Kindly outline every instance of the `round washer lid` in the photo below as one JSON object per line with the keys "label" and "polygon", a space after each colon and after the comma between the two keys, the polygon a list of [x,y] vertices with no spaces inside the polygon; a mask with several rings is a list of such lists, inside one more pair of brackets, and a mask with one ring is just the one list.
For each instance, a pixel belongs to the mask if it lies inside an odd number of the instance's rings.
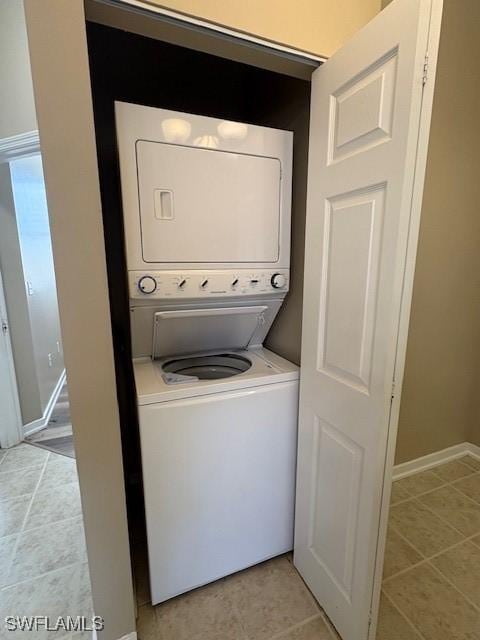
{"label": "round washer lid", "polygon": [[184,378],[198,380],[212,380],[228,378],[248,371],[252,365],[251,361],[245,357],[234,354],[215,354],[217,355],[195,356],[170,360],[166,362],[162,365],[162,371],[166,374],[167,382],[173,383],[179,381],[186,381]]}

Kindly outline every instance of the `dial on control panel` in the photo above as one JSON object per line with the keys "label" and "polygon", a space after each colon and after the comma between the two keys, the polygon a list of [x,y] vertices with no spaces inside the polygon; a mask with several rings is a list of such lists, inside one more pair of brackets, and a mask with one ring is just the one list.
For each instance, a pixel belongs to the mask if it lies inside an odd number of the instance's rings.
{"label": "dial on control panel", "polygon": [[271,284],[273,288],[280,289],[286,286],[286,278],[283,274],[277,273],[276,273],[272,275],[271,280]]}
{"label": "dial on control panel", "polygon": [[144,294],[151,294],[155,292],[157,288],[157,283],[155,279],[151,276],[146,275],[140,278],[138,282],[138,289]]}

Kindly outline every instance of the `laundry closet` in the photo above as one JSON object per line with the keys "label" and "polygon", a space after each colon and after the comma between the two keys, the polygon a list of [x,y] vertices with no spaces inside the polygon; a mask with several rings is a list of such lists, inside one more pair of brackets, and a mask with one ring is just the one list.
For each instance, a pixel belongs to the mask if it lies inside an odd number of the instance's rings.
{"label": "laundry closet", "polygon": [[[89,25],[93,83],[95,112],[99,118],[108,118],[111,150],[118,147],[119,174],[111,156],[105,159],[107,123],[97,124],[101,171],[110,171],[110,179],[102,181],[104,202],[110,197],[104,210],[110,268],[127,270],[128,278],[110,277],[112,309],[117,309],[117,366],[125,376],[124,396],[131,418],[125,427],[129,443],[139,436],[142,444],[141,461],[127,451],[128,468],[142,473],[146,509],[152,599],[155,603],[293,549],[296,454],[302,287],[309,83],[98,25]],[[106,52],[116,57],[118,73],[101,74]],[[190,532],[179,545],[178,538],[182,527]],[[144,74],[155,59],[155,74]],[[293,254],[292,279],[290,275],[291,245]],[[156,505],[173,503],[164,511]],[[136,385],[132,385],[132,357]]]}
{"label": "laundry closet", "polygon": [[[117,381],[130,526],[134,538],[146,517],[152,597],[154,604],[295,548],[295,565],[344,638],[352,638],[360,626],[368,634],[382,552],[383,477],[393,452],[396,424],[392,379],[403,374],[402,346],[397,350],[398,334],[408,325],[409,285],[404,283],[405,266],[414,263],[416,238],[409,207],[422,195],[414,191],[415,150],[428,140],[429,104],[423,117],[418,69],[428,38],[425,9],[397,4],[353,42],[352,51],[338,52],[313,90],[306,69],[316,66],[307,55],[302,73],[295,64],[281,74],[264,61],[262,48],[247,55],[248,63],[165,40],[149,31],[107,12],[91,13],[87,31]],[[300,383],[300,434],[297,447],[298,379]],[[401,17],[406,23],[398,37],[393,26]],[[231,239],[222,216],[224,210],[231,223]],[[307,227],[307,176],[309,181]]]}

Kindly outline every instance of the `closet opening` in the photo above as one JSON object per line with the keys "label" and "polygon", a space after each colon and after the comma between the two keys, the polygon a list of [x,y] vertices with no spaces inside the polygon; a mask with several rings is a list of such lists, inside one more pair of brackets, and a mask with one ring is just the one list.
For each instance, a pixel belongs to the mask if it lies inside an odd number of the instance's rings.
{"label": "closet opening", "polygon": [[[247,64],[89,21],[87,25],[87,33],[105,238],[116,371],[133,567],[138,607],[149,604],[144,503],[141,467],[139,428],[132,356],[132,328],[128,286],[122,201],[115,117],[115,101],[285,130],[293,132],[293,161],[290,271],[289,292],[264,342],[265,347],[296,365],[300,365],[304,247],[310,96],[310,81]],[[293,567],[290,556],[280,558],[264,570],[291,581],[291,588],[297,591],[302,605],[292,616],[308,617],[317,613],[313,599]]]}

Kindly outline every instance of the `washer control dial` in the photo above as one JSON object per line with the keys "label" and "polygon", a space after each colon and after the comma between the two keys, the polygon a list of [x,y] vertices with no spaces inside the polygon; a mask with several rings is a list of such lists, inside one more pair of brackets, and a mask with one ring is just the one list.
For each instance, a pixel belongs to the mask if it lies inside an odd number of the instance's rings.
{"label": "washer control dial", "polygon": [[140,278],[138,282],[138,289],[144,294],[151,294],[155,292],[157,288],[157,283],[155,279],[151,276],[146,275]]}
{"label": "washer control dial", "polygon": [[271,280],[271,284],[273,288],[278,289],[284,288],[286,284],[286,278],[283,274],[277,273],[276,273],[272,275]]}

